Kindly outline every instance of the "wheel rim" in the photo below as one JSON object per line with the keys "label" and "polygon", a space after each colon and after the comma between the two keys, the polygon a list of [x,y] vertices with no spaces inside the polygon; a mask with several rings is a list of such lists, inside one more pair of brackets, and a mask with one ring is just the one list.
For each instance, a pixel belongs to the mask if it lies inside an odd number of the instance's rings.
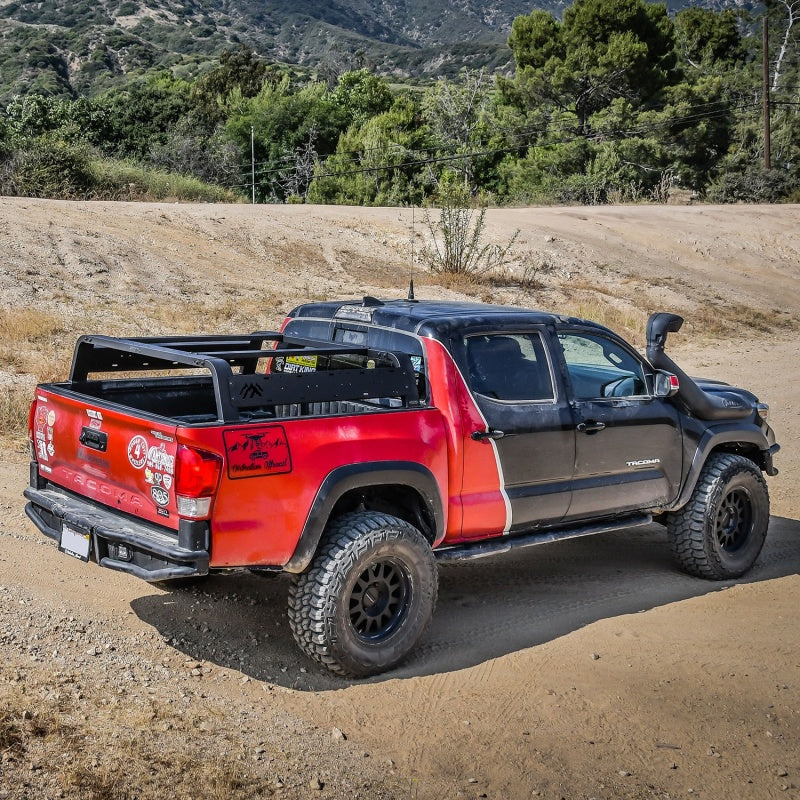
{"label": "wheel rim", "polygon": [[390,636],[401,624],[407,613],[410,597],[410,585],[406,571],[395,561],[378,561],[367,566],[358,576],[350,596],[349,607],[350,623],[357,636],[362,640],[369,643],[379,642]]}
{"label": "wheel rim", "polygon": [[753,512],[749,493],[742,489],[735,489],[728,493],[721,504],[717,514],[716,523],[716,535],[722,549],[727,552],[735,552],[742,547],[748,538],[753,526]]}

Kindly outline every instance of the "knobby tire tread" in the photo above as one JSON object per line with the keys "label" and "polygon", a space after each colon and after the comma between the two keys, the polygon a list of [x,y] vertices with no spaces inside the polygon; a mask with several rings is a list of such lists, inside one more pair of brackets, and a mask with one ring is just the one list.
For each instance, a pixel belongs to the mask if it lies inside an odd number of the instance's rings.
{"label": "knobby tire tread", "polygon": [[[352,568],[361,556],[372,547],[383,530],[383,541],[388,541],[390,531],[401,531],[404,536],[416,539],[427,548],[431,570],[436,571],[435,559],[427,543],[418,530],[408,523],[391,515],[377,512],[352,512],[332,521],[324,534],[310,569],[294,577],[290,587],[288,616],[293,635],[298,645],[308,656],[339,676],[346,677],[362,677],[373,672],[357,671],[342,663],[332,651],[328,629],[336,599],[329,590],[343,572]],[[437,601],[438,585],[434,580],[432,589],[431,612]],[[422,636],[430,621],[431,614],[416,639]]]}
{"label": "knobby tire tread", "polygon": [[690,500],[684,508],[668,515],[668,534],[673,555],[680,566],[688,573],[705,579],[722,580],[738,576],[727,571],[707,548],[707,519],[717,481],[731,468],[750,473],[763,490],[768,505],[768,489],[760,469],[751,461],[741,456],[727,453],[719,453],[711,456],[702,471]]}

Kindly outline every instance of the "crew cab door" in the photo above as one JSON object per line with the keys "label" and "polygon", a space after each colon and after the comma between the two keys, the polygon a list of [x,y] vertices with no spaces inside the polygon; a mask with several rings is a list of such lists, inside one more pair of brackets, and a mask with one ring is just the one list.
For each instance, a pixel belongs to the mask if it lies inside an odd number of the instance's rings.
{"label": "crew cab door", "polygon": [[578,519],[637,509],[653,508],[670,502],[678,494],[682,465],[682,446],[678,416],[673,406],[662,399],[653,397],[652,370],[624,341],[603,332],[564,327],[557,331],[556,355],[562,359],[569,381],[570,402],[576,435],[575,465],[568,519]]}
{"label": "crew cab door", "polygon": [[469,469],[469,453],[477,447],[495,447],[504,487],[511,513],[509,531],[523,530],[561,520],[569,509],[576,437],[572,413],[561,382],[557,378],[542,329],[526,329],[477,331],[468,333],[461,342],[465,377],[472,396],[486,423],[486,428],[465,432],[465,470]]}

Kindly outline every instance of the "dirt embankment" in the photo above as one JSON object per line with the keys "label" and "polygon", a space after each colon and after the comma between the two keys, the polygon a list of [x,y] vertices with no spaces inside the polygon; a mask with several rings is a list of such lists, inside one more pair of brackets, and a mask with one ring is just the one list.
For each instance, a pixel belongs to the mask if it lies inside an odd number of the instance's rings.
{"label": "dirt embankment", "polygon": [[[418,297],[463,296],[587,312],[639,337],[648,311],[679,309],[688,323],[670,345],[688,371],[753,388],[772,407],[781,474],[770,481],[773,517],[762,559],[744,581],[711,584],[676,572],[659,526],[523,551],[523,553],[441,570],[440,606],[417,655],[407,665],[382,678],[347,683],[324,674],[303,659],[291,640],[285,615],[286,580],[222,575],[195,586],[168,589],[72,561],[34,531],[22,512],[27,459],[7,441],[0,467],[0,797],[800,798],[800,403],[792,379],[800,363],[796,321],[800,319],[800,208],[781,207],[511,209],[489,212],[487,236],[500,243],[519,229],[511,271],[493,282],[460,283],[444,289],[418,261],[412,266]],[[299,301],[332,296],[404,296],[414,253],[419,257],[427,232],[418,210],[38,202],[0,198],[1,392],[26,380],[19,373],[64,374],[75,335],[88,332],[141,333],[272,328]]]}

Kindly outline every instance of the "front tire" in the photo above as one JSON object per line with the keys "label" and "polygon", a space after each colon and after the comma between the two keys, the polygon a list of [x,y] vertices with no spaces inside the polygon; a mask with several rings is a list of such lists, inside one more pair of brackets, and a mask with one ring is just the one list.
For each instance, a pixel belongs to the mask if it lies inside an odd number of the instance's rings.
{"label": "front tire", "polygon": [[769,498],[766,483],[758,467],[746,457],[724,453],[718,453],[711,456],[704,467],[688,504],[678,512],[670,513],[667,518],[667,531],[674,556],[681,567],[691,574],[708,579],[723,580],[741,576],[754,564],[764,544],[769,521]]}
{"label": "front tire", "polygon": [[415,527],[393,516],[374,512],[358,512],[343,515],[330,524],[307,571],[295,577],[289,594],[289,619],[294,638],[307,655],[337,674],[349,677],[365,677],[383,672],[399,663],[411,652],[429,624],[436,602],[438,587],[437,567],[430,545]]}

